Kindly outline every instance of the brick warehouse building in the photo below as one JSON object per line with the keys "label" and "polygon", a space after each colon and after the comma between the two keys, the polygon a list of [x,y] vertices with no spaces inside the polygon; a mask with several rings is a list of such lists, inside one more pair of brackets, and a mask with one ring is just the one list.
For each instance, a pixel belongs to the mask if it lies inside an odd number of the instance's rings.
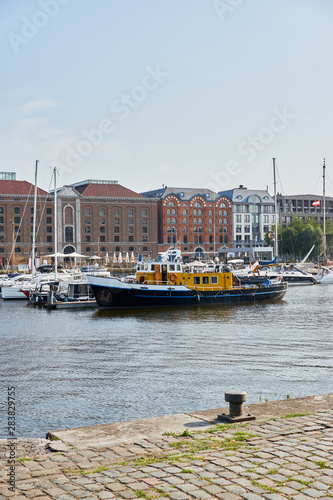
{"label": "brick warehouse building", "polygon": [[227,196],[221,196],[212,191],[207,189],[164,187],[159,189],[142,193],[146,197],[158,200],[159,251],[164,251],[172,244],[178,244],[181,250],[185,260],[207,253],[213,255],[222,246],[228,246],[232,241],[232,202]]}
{"label": "brick warehouse building", "polygon": [[[87,180],[57,189],[58,251],[66,253],[77,252],[89,256],[99,253],[103,256],[117,252],[133,252],[137,258],[138,253],[153,256],[157,255],[157,201],[149,199],[121,185],[116,181],[102,180]],[[10,257],[13,245],[13,239],[15,239],[15,262],[27,263],[31,255],[34,186],[26,181],[0,180],[0,255],[5,263]],[[41,258],[55,252],[54,243],[54,195],[38,188],[37,205],[37,223],[36,256]]]}

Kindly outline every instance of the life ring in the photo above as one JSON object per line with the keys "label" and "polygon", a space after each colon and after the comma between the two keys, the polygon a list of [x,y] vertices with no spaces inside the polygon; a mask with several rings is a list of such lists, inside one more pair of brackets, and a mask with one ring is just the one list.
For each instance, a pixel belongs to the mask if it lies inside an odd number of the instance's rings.
{"label": "life ring", "polygon": [[177,275],[175,274],[171,274],[170,276],[170,280],[173,282],[175,282],[177,279]]}

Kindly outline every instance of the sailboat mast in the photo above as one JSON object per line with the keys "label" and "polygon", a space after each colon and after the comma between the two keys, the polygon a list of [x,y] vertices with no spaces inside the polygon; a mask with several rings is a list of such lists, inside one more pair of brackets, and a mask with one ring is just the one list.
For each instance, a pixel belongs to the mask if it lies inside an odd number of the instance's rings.
{"label": "sailboat mast", "polygon": [[57,195],[56,176],[57,170],[55,166],[53,171],[54,175],[54,231],[55,251],[55,280],[57,280],[58,259],[58,254],[57,256],[58,251],[57,226]]}
{"label": "sailboat mast", "polygon": [[275,228],[274,247],[274,257],[278,257],[278,222],[277,203],[276,183],[276,173],[275,158],[273,158],[273,168],[274,188],[274,195],[275,215]]}
{"label": "sailboat mast", "polygon": [[327,264],[326,249],[326,196],[325,177],[325,172],[326,168],[325,161],[325,157],[323,160],[323,264],[325,265]]}
{"label": "sailboat mast", "polygon": [[36,222],[37,200],[37,177],[39,160],[36,160],[35,167],[35,175],[34,194],[34,198],[33,219],[33,228],[32,247],[31,266],[32,276],[34,276],[36,269],[35,262],[35,258],[36,236]]}

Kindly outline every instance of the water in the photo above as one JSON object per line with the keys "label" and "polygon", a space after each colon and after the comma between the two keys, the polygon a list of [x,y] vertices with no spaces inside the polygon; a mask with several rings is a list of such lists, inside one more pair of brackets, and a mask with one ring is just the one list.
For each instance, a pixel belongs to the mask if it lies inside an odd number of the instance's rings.
{"label": "water", "polygon": [[48,430],[106,423],[214,408],[224,406],[224,391],[236,389],[247,391],[249,403],[259,403],[259,398],[271,400],[332,392],[332,360],[333,285],[290,287],[284,300],[276,303],[128,312],[112,312],[89,310],[65,310],[49,311],[31,308],[26,303],[0,300],[1,412],[1,437],[8,437],[6,426],[6,410],[7,386],[16,386],[16,435],[23,437],[44,437]]}

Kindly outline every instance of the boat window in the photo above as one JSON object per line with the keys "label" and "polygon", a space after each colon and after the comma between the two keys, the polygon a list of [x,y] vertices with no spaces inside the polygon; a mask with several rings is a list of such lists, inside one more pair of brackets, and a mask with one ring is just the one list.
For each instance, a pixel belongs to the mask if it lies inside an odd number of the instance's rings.
{"label": "boat window", "polygon": [[177,267],[177,271],[181,271],[181,265],[178,264]]}
{"label": "boat window", "polygon": [[218,277],[216,276],[212,276],[211,279],[211,283],[213,284],[217,284],[218,282]]}
{"label": "boat window", "polygon": [[172,272],[170,271],[175,271],[175,265],[174,264],[170,264],[169,267],[169,271]]}
{"label": "boat window", "polygon": [[209,284],[209,277],[208,276],[204,276],[203,279],[203,284]]}
{"label": "boat window", "polygon": [[194,284],[200,284],[200,277],[194,277]]}
{"label": "boat window", "polygon": [[154,271],[155,270],[155,266],[153,263],[151,266],[151,271]]}

